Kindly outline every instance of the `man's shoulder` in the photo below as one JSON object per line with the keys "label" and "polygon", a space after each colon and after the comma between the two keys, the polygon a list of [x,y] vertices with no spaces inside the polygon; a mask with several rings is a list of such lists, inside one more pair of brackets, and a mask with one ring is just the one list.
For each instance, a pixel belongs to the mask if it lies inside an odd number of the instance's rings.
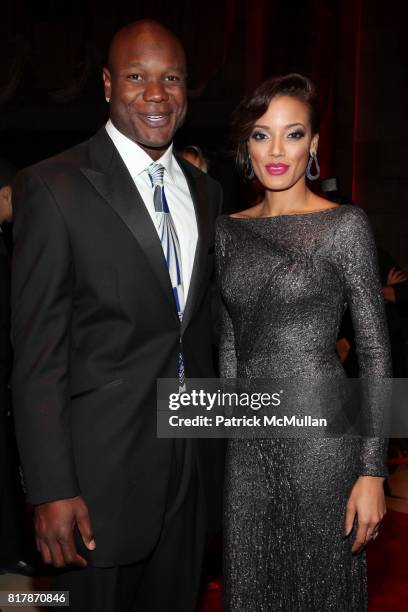
{"label": "man's shoulder", "polygon": [[208,174],[204,172],[200,169],[181,156],[175,153],[175,158],[182,169],[194,178],[203,178],[207,180],[209,184],[219,185],[219,183]]}

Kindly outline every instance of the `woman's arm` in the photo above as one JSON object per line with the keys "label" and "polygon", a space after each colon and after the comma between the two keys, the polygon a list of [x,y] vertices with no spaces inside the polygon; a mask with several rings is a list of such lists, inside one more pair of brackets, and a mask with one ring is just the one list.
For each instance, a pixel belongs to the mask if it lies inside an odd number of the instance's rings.
{"label": "woman's arm", "polygon": [[[353,206],[343,217],[341,226],[336,233],[335,248],[341,267],[347,301],[349,305],[354,330],[360,377],[369,379],[368,393],[366,397],[367,411],[365,415],[376,432],[381,430],[383,418],[386,382],[380,379],[392,376],[389,342],[384,303],[378,271],[376,247],[367,217],[361,209]],[[346,535],[351,532],[356,514],[358,518],[358,529],[353,548],[354,552],[360,550],[376,531],[380,522],[386,511],[383,488],[383,481],[387,474],[385,465],[387,446],[387,439],[380,437],[362,437],[361,442],[359,476],[353,488],[347,504],[345,527]]]}

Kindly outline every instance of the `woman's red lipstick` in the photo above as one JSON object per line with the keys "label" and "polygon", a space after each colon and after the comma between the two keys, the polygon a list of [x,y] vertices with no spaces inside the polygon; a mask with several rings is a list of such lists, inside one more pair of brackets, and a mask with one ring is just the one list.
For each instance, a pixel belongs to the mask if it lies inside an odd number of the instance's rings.
{"label": "woman's red lipstick", "polygon": [[283,174],[289,169],[289,165],[280,163],[276,164],[269,164],[265,166],[267,172],[272,175],[279,175]]}

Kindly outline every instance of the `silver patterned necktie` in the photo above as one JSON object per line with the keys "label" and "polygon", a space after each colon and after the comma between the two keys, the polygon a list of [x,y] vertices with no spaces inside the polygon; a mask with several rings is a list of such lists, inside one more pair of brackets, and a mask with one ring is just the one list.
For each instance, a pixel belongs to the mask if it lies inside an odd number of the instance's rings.
{"label": "silver patterned necktie", "polygon": [[[163,179],[165,167],[157,162],[152,162],[147,169],[153,190],[153,195],[155,211],[157,220],[157,229],[162,246],[173,290],[173,294],[178,315],[181,323],[185,306],[181,254],[180,246],[175,225],[169,209],[164,189]],[[184,361],[182,352],[180,348],[178,366],[179,391],[185,391]]]}

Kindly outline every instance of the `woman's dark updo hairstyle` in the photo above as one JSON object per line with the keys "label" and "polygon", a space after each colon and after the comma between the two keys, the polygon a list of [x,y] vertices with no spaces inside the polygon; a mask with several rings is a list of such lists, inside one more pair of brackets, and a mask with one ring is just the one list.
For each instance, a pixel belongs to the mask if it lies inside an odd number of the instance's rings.
{"label": "woman's dark updo hairstyle", "polygon": [[306,104],[309,108],[311,129],[313,135],[319,132],[320,115],[316,92],[314,85],[310,79],[297,73],[292,73],[285,76],[271,78],[263,82],[251,95],[244,98],[234,113],[232,123],[232,136],[236,152],[236,160],[238,168],[245,177],[248,173],[249,159],[247,147],[248,140],[256,120],[264,114],[273,98],[283,96],[293,97]]}

